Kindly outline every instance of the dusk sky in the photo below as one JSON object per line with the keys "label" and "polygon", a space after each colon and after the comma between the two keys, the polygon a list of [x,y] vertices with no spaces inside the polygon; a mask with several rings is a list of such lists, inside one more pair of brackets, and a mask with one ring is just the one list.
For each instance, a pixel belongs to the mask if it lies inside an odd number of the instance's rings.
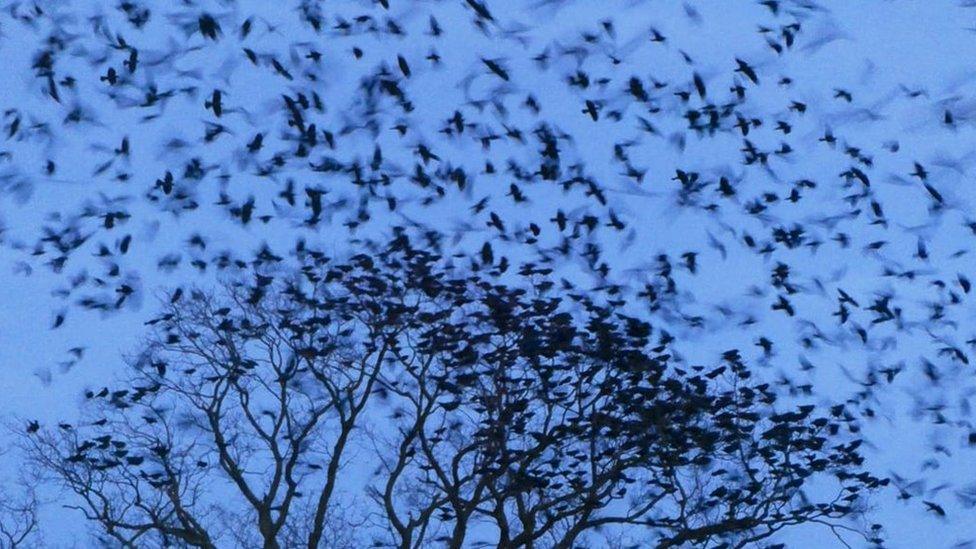
{"label": "dusk sky", "polygon": [[[976,301],[968,280],[976,280],[976,2],[949,0],[741,0],[489,0],[490,23],[467,0],[322,2],[231,0],[131,3],[149,8],[152,17],[137,30],[113,1],[36,2],[0,1],[0,225],[0,409],[11,445],[25,421],[76,421],[86,391],[110,385],[129,355],[138,352],[149,321],[173,289],[234,278],[235,267],[220,268],[221,258],[249,260],[264,246],[287,258],[299,237],[334,258],[356,253],[362,241],[390,237],[396,227],[441,234],[442,254],[477,254],[487,242],[514,265],[550,256],[555,275],[581,288],[620,284],[629,309],[675,337],[674,352],[683,365],[709,364],[734,347],[791,402],[828,406],[851,399],[863,422],[868,468],[913,493],[904,501],[895,487],[872,495],[870,520],[884,525],[888,547],[973,547],[976,531],[976,446],[969,443],[976,378]],[[276,150],[294,149],[281,96],[316,91],[321,102],[318,149],[271,168]],[[558,138],[564,180],[580,165],[602,193],[603,203],[582,185],[568,189],[554,181],[519,181],[513,165],[535,166],[541,146],[532,129],[546,122]],[[41,522],[45,547],[87,547],[86,524],[78,512],[63,507],[55,486],[45,486]],[[813,548],[843,546],[827,529],[811,525],[785,530],[772,541]],[[652,311],[639,293],[658,282],[659,255],[667,253],[679,288]],[[411,98],[408,114],[388,95],[364,93],[366,78],[384,66]],[[690,130],[686,111],[707,104],[736,104],[714,132]],[[323,167],[332,161],[361,164],[366,178],[385,171],[393,182],[370,191]],[[561,211],[574,223],[594,214],[598,229],[582,228],[572,254],[557,253],[564,240],[551,220]],[[321,218],[309,224],[305,188],[323,192]],[[318,5],[326,28],[317,34],[302,18],[302,6]],[[53,72],[57,99],[39,61],[55,36]],[[418,163],[444,177],[430,187],[411,180]],[[633,74],[643,81],[651,100],[637,103],[626,85]],[[201,12],[214,15],[220,35],[207,38],[197,27]],[[857,301],[846,323],[837,321],[840,291]],[[778,264],[788,266],[791,293],[770,281]],[[3,471],[12,479],[20,468],[16,448],[4,455]],[[879,299],[897,312],[898,319],[875,323]],[[767,154],[767,162],[747,163],[746,140]],[[464,189],[444,183],[454,168],[469,174]],[[738,118],[763,120],[746,137],[735,127]],[[680,173],[699,176],[702,187],[683,190]],[[174,176],[176,194],[159,192],[167,170]],[[456,110],[465,117],[464,133],[450,132]],[[294,206],[281,197],[290,180],[299,198]],[[137,70],[128,71],[129,45],[139,50]],[[722,178],[736,187],[734,198],[719,195]],[[492,212],[507,222],[505,232],[489,225]],[[56,246],[75,237],[85,241],[65,252]],[[941,504],[945,517],[927,510],[923,500]],[[216,115],[213,90],[221,90],[223,113]],[[524,243],[533,223],[542,230],[536,241]],[[796,314],[773,307],[785,295]],[[248,152],[258,132],[264,139],[259,153]],[[239,208],[253,207],[252,219],[243,224]],[[146,105],[151,89],[169,96]],[[444,34],[429,36],[432,15]],[[803,237],[792,246],[788,233],[801,228]],[[588,266],[585,253],[596,248],[600,257]],[[756,71],[753,83],[737,60]],[[425,163],[421,145],[438,157]],[[515,182],[526,200],[512,199]],[[121,83],[107,83],[110,66]],[[326,150],[324,130],[336,141]],[[868,546],[850,535],[850,547]],[[524,105],[531,95],[540,112]],[[773,342],[765,354],[759,338]]]}

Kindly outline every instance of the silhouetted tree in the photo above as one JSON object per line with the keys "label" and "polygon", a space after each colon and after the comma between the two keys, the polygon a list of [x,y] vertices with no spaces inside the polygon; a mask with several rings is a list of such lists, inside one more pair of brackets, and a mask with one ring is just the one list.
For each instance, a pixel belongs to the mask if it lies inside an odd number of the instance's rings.
{"label": "silhouetted tree", "polygon": [[[41,542],[38,513],[40,502],[34,487],[36,480],[33,475],[34,470],[22,470],[16,479],[6,479],[0,492],[0,549],[16,549],[22,547],[35,547]],[[0,456],[4,456],[9,452],[5,450],[0,452]]]}
{"label": "silhouetted tree", "polygon": [[[564,294],[547,278],[548,271],[525,264],[517,273],[459,271],[434,254],[414,249],[402,235],[375,255],[360,254],[338,264],[318,253],[304,253],[302,268],[293,272],[272,261],[216,291],[176,291],[166,301],[120,388],[90,391],[86,423],[39,429],[23,438],[33,460],[77,496],[75,505],[107,537],[124,546],[169,545],[216,548],[222,539],[260,547],[329,547],[367,542],[401,548],[469,545],[477,538],[505,547],[577,547],[610,532],[660,546],[743,547],[793,525],[819,523],[876,538],[879,529],[855,529],[842,520],[863,513],[865,493],[888,482],[865,472],[850,418],[840,405],[819,416],[814,406],[781,406],[769,385],[756,382],[734,349],[712,367],[676,365],[668,353],[668,338],[600,293]],[[367,499],[355,497],[365,482]]]}

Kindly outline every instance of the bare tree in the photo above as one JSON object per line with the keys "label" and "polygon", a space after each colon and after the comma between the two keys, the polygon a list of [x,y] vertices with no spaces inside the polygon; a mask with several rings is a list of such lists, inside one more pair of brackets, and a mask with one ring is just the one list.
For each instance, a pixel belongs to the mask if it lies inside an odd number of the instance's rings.
{"label": "bare tree", "polygon": [[[0,492],[0,549],[14,549],[22,547],[35,546],[40,542],[39,519],[38,513],[40,502],[34,486],[36,480],[33,475],[34,471],[30,470],[21,470],[16,480],[4,482],[4,487]],[[0,453],[0,455],[8,455],[8,450]]]}
{"label": "bare tree", "polygon": [[[553,296],[546,271],[523,267],[524,288],[513,288],[473,276],[461,279],[438,270],[431,255],[416,254],[403,274],[385,279],[404,329],[390,353],[402,377],[390,384],[398,436],[384,438],[381,470],[370,492],[381,507],[393,544],[404,549],[438,542],[461,548],[475,531],[502,547],[574,547],[591,532],[616,526],[650,532],[660,546],[732,544],[739,547],[763,539],[790,525],[820,522],[832,528],[849,528],[838,520],[858,514],[864,493],[888,483],[862,471],[857,441],[842,445],[843,407],[832,410],[832,417],[812,417],[813,405],[776,414],[776,396],[768,385],[755,383],[736,350],[727,352],[720,366],[687,370],[671,366],[666,344],[654,341],[651,325],[583,295]],[[833,499],[810,502],[803,490],[812,480],[835,491]],[[877,537],[874,531],[859,531],[866,538]],[[418,288],[403,280],[424,281]]]}
{"label": "bare tree", "polygon": [[[405,549],[439,544],[459,548],[484,539],[501,547],[577,547],[595,532],[616,528],[660,545],[745,546],[791,525],[814,523],[845,529],[844,519],[861,513],[864,494],[886,483],[866,472],[841,407],[820,418],[812,405],[781,411],[769,386],[755,382],[735,351],[727,352],[720,366],[684,368],[672,364],[665,339],[643,320],[624,314],[613,300],[556,292],[545,271],[525,265],[507,286],[497,271],[484,274],[455,272],[437,255],[415,249],[400,237],[375,256],[360,254],[341,264],[307,253],[298,272],[276,267],[276,259],[255,266],[248,280],[229,283],[216,291],[176,291],[167,298],[119,389],[91,390],[85,423],[33,429],[22,439],[33,461],[75,495],[70,505],[97,526],[98,534],[122,546],[168,545],[211,548],[225,541],[268,548],[372,543]],[[818,501],[803,490],[813,482],[835,495]],[[356,500],[354,491],[365,482],[367,498]],[[348,512],[356,503],[365,503],[360,514]]]}
{"label": "bare tree", "polygon": [[214,547],[218,539],[230,537],[243,544],[272,548],[300,543],[317,548],[325,536],[340,469],[352,433],[372,393],[387,349],[364,321],[359,304],[337,283],[324,282],[309,270],[304,281],[293,280],[275,285],[272,277],[257,273],[254,285],[229,284],[217,295],[195,290],[173,294],[152,327],[142,351],[128,361],[130,374],[122,389],[89,392],[89,422],[40,431],[27,439],[34,460],[79,496],[77,507],[107,535],[125,546],[141,545],[146,539],[197,547]]}

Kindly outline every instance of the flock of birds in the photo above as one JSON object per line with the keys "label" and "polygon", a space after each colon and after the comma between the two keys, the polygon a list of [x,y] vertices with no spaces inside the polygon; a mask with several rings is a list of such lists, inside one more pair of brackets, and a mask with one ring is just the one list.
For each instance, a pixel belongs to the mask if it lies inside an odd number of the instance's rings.
{"label": "flock of birds", "polygon": [[[906,470],[892,473],[900,497],[940,518],[976,505],[976,486],[963,479],[937,483],[939,468],[976,444],[972,405],[976,331],[966,322],[975,292],[967,268],[976,227],[962,182],[974,158],[972,153],[919,158],[910,145],[914,135],[962,136],[971,131],[976,109],[961,90],[971,78],[938,92],[907,82],[893,89],[873,89],[870,63],[834,79],[812,60],[842,56],[852,39],[815,0],[761,0],[726,22],[694,2],[637,2],[628,18],[571,1],[539,0],[517,7],[501,0],[293,2],[286,9],[235,0],[159,3],[130,0],[100,5],[8,1],[0,18],[0,50],[8,57],[0,123],[0,189],[4,197],[2,244],[15,254],[14,273],[46,277],[55,286],[51,329],[70,332],[77,318],[152,310],[142,296],[159,286],[193,282],[254,266],[285,263],[297,252],[340,254],[397,235],[442,254],[458,265],[503,277],[520,269],[551,268],[565,291],[605,290],[624,307],[644,312],[688,363],[739,347],[783,392],[798,398],[843,401],[882,430],[908,411],[928,448]],[[68,341],[62,372],[84,361],[87,342]],[[701,42],[709,24],[732,25]],[[893,122],[912,124],[904,137],[889,131]],[[41,381],[52,383],[51,370],[40,368]]]}

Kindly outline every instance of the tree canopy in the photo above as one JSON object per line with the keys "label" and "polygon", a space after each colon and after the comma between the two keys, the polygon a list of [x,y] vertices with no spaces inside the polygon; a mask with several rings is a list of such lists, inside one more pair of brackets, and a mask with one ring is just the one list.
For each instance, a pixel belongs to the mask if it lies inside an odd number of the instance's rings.
{"label": "tree canopy", "polygon": [[[230,541],[243,546],[284,547],[385,546],[407,548],[487,542],[503,547],[577,547],[593,540],[676,546],[742,547],[790,526],[817,523],[829,528],[853,528],[846,519],[864,514],[867,494],[888,482],[864,470],[856,422],[841,404],[818,416],[813,405],[782,403],[768,383],[756,382],[737,350],[728,350],[719,364],[684,367],[670,363],[669,336],[642,319],[622,313],[614,296],[567,292],[551,281],[548,269],[526,266],[504,280],[453,267],[437,254],[415,248],[404,236],[374,254],[360,253],[343,262],[309,253],[300,269],[261,267],[214,290],[177,290],[163,300],[163,312],[148,322],[146,341],[128,360],[127,376],[89,395],[85,422],[29,429],[23,438],[33,462],[72,493],[72,506],[85,516],[99,535],[127,546],[166,545],[213,548]],[[867,539],[879,539],[877,527],[860,530]]]}

